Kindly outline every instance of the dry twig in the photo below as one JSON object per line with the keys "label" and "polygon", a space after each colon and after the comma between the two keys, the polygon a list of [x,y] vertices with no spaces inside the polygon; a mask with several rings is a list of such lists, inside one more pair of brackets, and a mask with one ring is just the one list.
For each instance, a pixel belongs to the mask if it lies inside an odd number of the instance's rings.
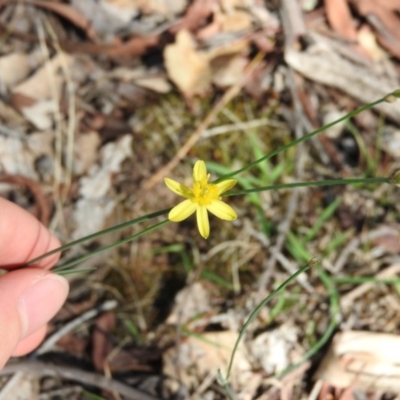
{"label": "dry twig", "polygon": [[74,368],[49,364],[39,361],[23,361],[21,362],[13,363],[6,365],[2,371],[0,371],[0,376],[10,375],[19,372],[23,372],[36,375],[40,377],[60,377],[69,380],[80,382],[85,385],[96,387],[109,391],[115,391],[129,399],[144,400],[157,400],[157,398],[129,386],[116,380],[107,378],[99,374],[84,371]]}

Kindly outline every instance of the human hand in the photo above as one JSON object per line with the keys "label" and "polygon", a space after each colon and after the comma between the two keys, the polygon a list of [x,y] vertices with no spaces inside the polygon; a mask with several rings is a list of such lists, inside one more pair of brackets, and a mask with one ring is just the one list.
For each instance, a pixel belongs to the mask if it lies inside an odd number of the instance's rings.
{"label": "human hand", "polygon": [[59,254],[52,255],[29,267],[13,271],[11,270],[32,259],[60,246],[59,241],[37,220],[30,214],[16,205],[0,197],[0,268],[6,269],[10,271],[0,277],[0,370],[11,356],[21,356],[35,349],[42,341],[46,333],[46,323],[55,315],[67,298],[69,287],[66,279],[49,271],[52,266],[58,261]]}

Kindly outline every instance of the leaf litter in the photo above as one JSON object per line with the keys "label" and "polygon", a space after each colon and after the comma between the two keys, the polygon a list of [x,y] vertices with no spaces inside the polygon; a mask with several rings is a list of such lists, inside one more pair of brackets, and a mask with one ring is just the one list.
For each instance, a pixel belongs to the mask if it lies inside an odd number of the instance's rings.
{"label": "leaf litter", "polygon": [[[191,162],[199,158],[233,170],[293,139],[297,128],[306,132],[399,88],[398,2],[349,0],[317,2],[282,0],[281,5],[257,0],[162,1],[116,0],[54,2],[32,0],[21,2],[1,1],[0,6],[1,51],[0,56],[0,194],[32,211],[65,242],[173,204],[174,198],[158,184],[147,190],[145,184],[172,160],[190,137],[194,137],[181,162],[172,167],[171,175],[179,181],[190,174]],[[385,345],[396,346],[399,317],[398,283],[384,283],[398,275],[398,205],[396,189],[383,186],[299,190],[291,219],[287,212],[291,199],[289,191],[232,200],[240,216],[232,227],[216,223],[207,242],[198,238],[194,221],[169,226],[82,265],[96,268],[89,276],[71,276],[71,295],[65,308],[54,320],[50,328],[53,334],[74,317],[80,328],[63,337],[52,350],[62,378],[42,380],[48,373],[22,378],[32,395],[37,391],[49,398],[77,396],[76,385],[106,398],[119,398],[94,379],[86,386],[81,377],[84,366],[102,378],[107,375],[121,398],[147,398],[218,399],[226,397],[217,380],[218,369],[225,371],[240,328],[261,299],[288,277],[287,266],[299,268],[308,256],[321,257],[323,267],[337,283],[342,319],[332,340],[309,361],[281,379],[276,376],[305,355],[325,333],[330,321],[328,291],[313,270],[306,279],[311,291],[296,284],[264,308],[250,326],[236,356],[230,383],[237,399],[354,398],[356,392],[373,399],[397,394],[396,351],[387,355]],[[242,187],[250,182],[312,180],[348,175],[388,176],[399,162],[399,103],[383,105],[321,135],[298,150],[272,160],[261,169],[243,176]],[[256,52],[262,52],[262,59],[240,90],[210,114],[222,94],[239,83]],[[118,299],[118,309],[79,322],[80,315],[109,299]],[[0,390],[9,398],[16,397],[23,383],[14,377]],[[338,208],[313,231],[325,209],[340,197]],[[270,121],[267,126],[243,129],[261,117]],[[203,132],[226,127],[225,133],[207,137]],[[96,240],[78,250],[83,253],[102,244]],[[277,255],[270,271],[266,266],[275,251]],[[258,149],[251,143],[251,133],[259,139]],[[77,256],[75,251],[65,253],[64,261]],[[113,239],[132,234],[132,227]],[[62,356],[63,352],[75,360],[72,364]],[[20,370],[28,362],[21,358]],[[138,389],[133,396],[128,386]]]}

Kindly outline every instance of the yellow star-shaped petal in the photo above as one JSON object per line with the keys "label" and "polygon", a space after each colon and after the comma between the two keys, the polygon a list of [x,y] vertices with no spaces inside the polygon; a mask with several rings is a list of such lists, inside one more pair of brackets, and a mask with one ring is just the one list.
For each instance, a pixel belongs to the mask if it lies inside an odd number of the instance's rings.
{"label": "yellow star-shaped petal", "polygon": [[237,181],[233,179],[228,179],[219,183],[214,184],[208,182],[211,174],[207,174],[207,170],[204,161],[198,160],[195,164],[193,170],[193,187],[190,188],[171,179],[165,177],[165,184],[170,190],[186,199],[171,210],[168,217],[171,221],[179,222],[187,218],[196,211],[198,229],[203,238],[208,238],[210,230],[207,210],[221,219],[231,221],[236,219],[237,215],[233,208],[221,201],[220,195],[235,186]]}

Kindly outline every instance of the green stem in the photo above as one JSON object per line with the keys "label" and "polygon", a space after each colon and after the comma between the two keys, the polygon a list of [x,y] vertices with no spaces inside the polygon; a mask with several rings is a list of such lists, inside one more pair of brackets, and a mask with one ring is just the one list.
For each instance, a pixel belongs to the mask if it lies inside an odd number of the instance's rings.
{"label": "green stem", "polygon": [[320,269],[319,272],[319,276],[321,280],[328,290],[330,299],[330,307],[331,319],[328,326],[326,330],[322,336],[314,345],[309,351],[305,353],[301,359],[297,362],[288,366],[285,370],[278,374],[275,378],[280,379],[288,373],[296,368],[312,357],[326,344],[333,334],[336,328],[340,321],[340,310],[339,295],[335,286],[332,280],[324,270]]}
{"label": "green stem", "polygon": [[43,259],[47,257],[56,253],[64,251],[71,248],[76,245],[80,244],[86,241],[94,239],[106,234],[122,229],[149,219],[150,219],[166,214],[172,209],[170,208],[151,213],[143,216],[120,224],[95,233],[76,240],[57,248],[38,257],[26,263],[23,267],[25,267],[34,264]]}
{"label": "green stem", "polygon": [[171,221],[167,219],[149,227],[141,231],[122,240],[118,241],[106,246],[100,248],[85,255],[58,267],[54,268],[54,272],[58,273],[63,272],[67,269],[88,259],[95,255],[107,250],[114,248],[127,243],[137,238],[158,228]]}
{"label": "green stem", "polygon": [[301,182],[294,183],[273,185],[262,187],[243,190],[230,192],[222,195],[223,197],[240,195],[245,194],[257,192],[275,190],[293,188],[301,187],[318,186],[327,186],[349,184],[368,183],[366,184],[387,183],[391,183],[390,178],[377,177],[379,178],[361,178],[339,179],[325,180],[321,181]]}
{"label": "green stem", "polygon": [[239,344],[245,332],[250,324],[255,318],[266,304],[279,293],[289,284],[294,280],[301,274],[311,267],[310,263],[301,268],[295,273],[292,275],[284,282],[274,291],[263,300],[261,302],[253,311],[241,329],[239,333],[238,339],[237,339],[233,349],[228,368],[226,376],[224,381],[228,381],[231,371],[233,364],[235,354],[237,350]]}
{"label": "green stem", "polygon": [[381,103],[386,101],[387,97],[386,96],[376,101],[363,106],[330,123],[307,134],[302,137],[295,140],[286,145],[282,146],[266,155],[251,163],[237,170],[227,174],[219,178],[212,183],[217,183],[232,177],[239,174],[252,168],[263,161],[268,159],[314,136],[323,131],[328,129],[336,124],[351,118],[357,115],[366,110],[370,109],[375,106]]}

